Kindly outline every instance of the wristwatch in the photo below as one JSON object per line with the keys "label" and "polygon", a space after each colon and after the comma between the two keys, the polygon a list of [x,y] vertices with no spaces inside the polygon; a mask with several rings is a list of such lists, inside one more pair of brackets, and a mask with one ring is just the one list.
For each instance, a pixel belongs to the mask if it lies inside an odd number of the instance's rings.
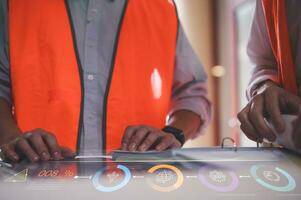
{"label": "wristwatch", "polygon": [[181,146],[183,146],[185,142],[185,136],[182,130],[171,126],[166,126],[161,130],[163,131],[170,134],[174,135],[177,140],[181,143]]}

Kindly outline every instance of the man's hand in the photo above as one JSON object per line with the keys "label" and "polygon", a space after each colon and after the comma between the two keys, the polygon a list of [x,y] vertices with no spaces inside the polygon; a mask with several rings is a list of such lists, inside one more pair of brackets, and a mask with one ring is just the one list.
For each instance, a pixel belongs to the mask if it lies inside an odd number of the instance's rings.
{"label": "man's hand", "polygon": [[141,151],[154,150],[161,151],[172,148],[177,148],[181,147],[181,144],[172,134],[164,132],[162,130],[143,125],[139,126],[130,126],[126,128],[122,141],[122,150],[133,151]]}
{"label": "man's hand", "polygon": [[2,144],[1,148],[3,152],[5,158],[11,161],[16,162],[20,161],[22,158],[26,158],[32,162],[43,161],[47,161],[51,159],[57,160],[61,160],[65,157],[73,157],[76,155],[69,149],[64,147],[64,148],[60,147],[54,134],[41,129],[36,129],[24,134],[20,134],[8,141]]}
{"label": "man's hand", "polygon": [[[282,118],[281,114],[298,114],[300,113],[301,102],[300,98],[291,94],[283,89],[279,87],[271,81],[267,81],[266,83],[262,85],[255,96],[251,100],[243,110],[238,114],[238,118],[241,123],[240,129],[245,133],[248,138],[252,140],[261,142],[265,138],[271,141],[275,141],[276,137],[275,133],[271,129],[267,124],[264,118],[269,118],[278,133],[283,133],[285,129],[285,124]],[[301,132],[301,126],[297,135],[299,136]],[[301,116],[299,114],[299,119],[301,120]]]}
{"label": "man's hand", "polygon": [[294,142],[295,146],[297,149],[301,149],[301,112],[300,112],[297,119],[292,122],[293,131],[292,136],[292,141]]}

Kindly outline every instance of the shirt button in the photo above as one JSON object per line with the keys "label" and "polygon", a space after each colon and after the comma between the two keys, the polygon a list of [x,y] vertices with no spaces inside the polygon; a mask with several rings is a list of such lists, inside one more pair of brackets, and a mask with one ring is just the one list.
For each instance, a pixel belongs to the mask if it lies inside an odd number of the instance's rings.
{"label": "shirt button", "polygon": [[94,80],[94,76],[91,74],[88,75],[88,80]]}

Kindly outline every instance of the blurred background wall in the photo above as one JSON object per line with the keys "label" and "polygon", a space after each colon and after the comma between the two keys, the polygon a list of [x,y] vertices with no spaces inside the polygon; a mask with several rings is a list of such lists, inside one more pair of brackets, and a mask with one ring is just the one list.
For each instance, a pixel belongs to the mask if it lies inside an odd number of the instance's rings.
{"label": "blurred background wall", "polygon": [[[214,63],[215,58],[214,51],[214,40],[213,31],[214,25],[212,19],[213,7],[212,0],[176,0],[177,5],[180,19],[184,29],[194,49],[199,57],[207,72],[210,90],[210,97],[211,101],[214,101],[215,97],[213,92],[217,86],[214,79],[210,74],[210,70]],[[195,146],[212,146],[217,144],[217,132],[218,134],[216,119],[217,119],[214,115],[214,123],[209,127],[205,130],[203,136],[200,137],[186,144],[186,146],[190,147]]]}
{"label": "blurred background wall", "polygon": [[223,137],[232,137],[239,145],[250,146],[256,145],[244,136],[239,129],[239,124],[236,118],[237,113],[246,103],[245,92],[251,72],[251,66],[246,55],[246,45],[248,40],[250,28],[255,6],[255,0],[175,0],[177,5],[180,19],[188,38],[208,73],[209,95],[214,107],[214,112],[212,124],[206,130],[204,135],[194,140],[187,143],[185,147],[206,146],[212,146],[219,145]]}

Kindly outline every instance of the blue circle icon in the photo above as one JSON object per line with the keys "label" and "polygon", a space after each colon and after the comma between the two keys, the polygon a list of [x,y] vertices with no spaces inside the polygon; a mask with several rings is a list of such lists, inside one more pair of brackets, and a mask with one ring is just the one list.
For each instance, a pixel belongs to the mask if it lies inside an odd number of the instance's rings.
{"label": "blue circle icon", "polygon": [[131,173],[129,169],[123,165],[117,165],[117,168],[123,171],[124,173],[124,177],[122,181],[117,185],[110,187],[101,185],[101,184],[99,181],[99,180],[103,174],[108,168],[106,167],[101,169],[93,176],[92,181],[93,184],[96,189],[97,190],[103,192],[113,192],[118,190],[122,188],[128,184],[131,178]]}
{"label": "blue circle icon", "polygon": [[282,169],[278,167],[275,167],[273,171],[267,171],[267,173],[263,175],[268,179],[268,180],[273,178],[273,180],[278,181],[280,181],[280,176],[277,174],[279,173],[283,175],[283,176],[287,178],[287,185],[283,186],[276,186],[266,182],[259,177],[258,178],[257,172],[260,167],[265,167],[264,165],[260,166],[254,165],[251,168],[251,174],[256,181],[256,182],[265,187],[271,190],[279,192],[289,192],[295,189],[296,185],[296,183],[294,179],[289,173]]}

